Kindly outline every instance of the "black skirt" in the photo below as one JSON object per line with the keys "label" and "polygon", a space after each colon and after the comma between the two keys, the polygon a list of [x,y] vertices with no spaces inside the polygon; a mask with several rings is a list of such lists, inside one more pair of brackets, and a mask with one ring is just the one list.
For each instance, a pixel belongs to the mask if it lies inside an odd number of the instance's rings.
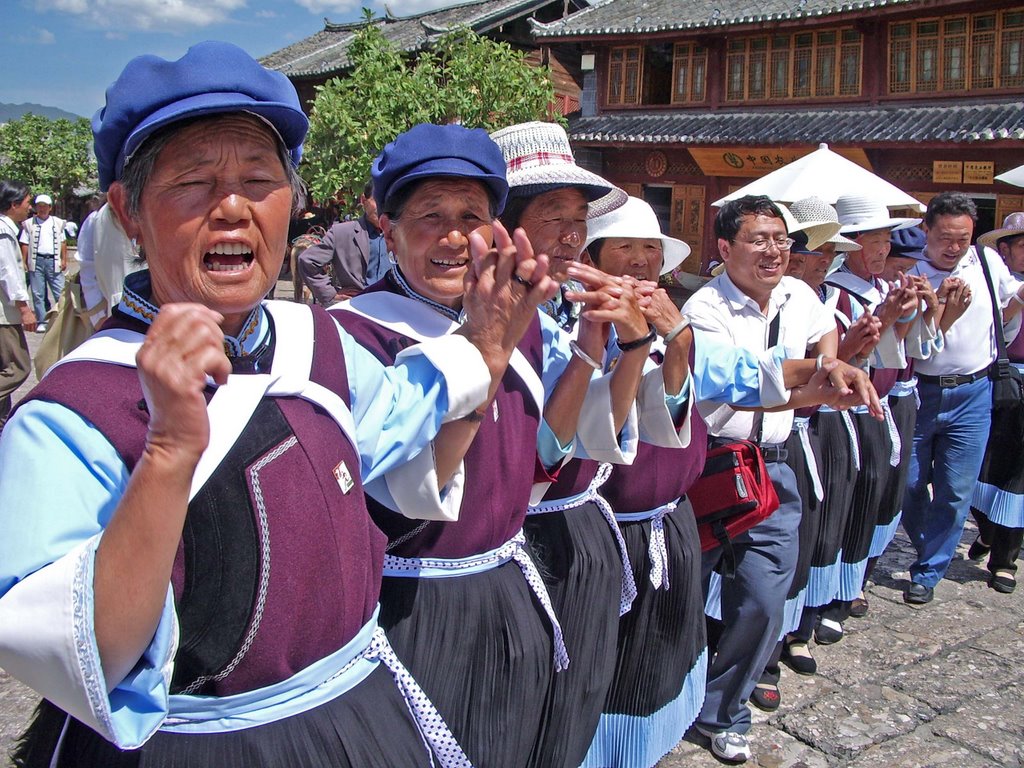
{"label": "black skirt", "polygon": [[881,556],[895,532],[894,522],[901,510],[909,473],[917,413],[917,405],[915,396],[910,394],[896,397],[890,395],[889,402],[893,419],[901,441],[900,459],[897,467],[889,467],[884,489],[879,507],[874,537],[869,553],[871,557]]}
{"label": "black skirt", "polygon": [[593,738],[613,674],[623,569],[622,558],[612,530],[596,503],[588,502],[571,510],[532,515],[527,518],[524,528],[528,546],[545,580],[554,609],[562,628],[570,663],[567,669],[553,675],[542,703],[541,732],[528,764],[540,768],[577,768],[583,761]]}
{"label": "black skirt", "polygon": [[859,596],[879,510],[891,466],[890,461],[892,444],[887,425],[867,414],[854,414],[854,419],[859,437],[861,467],[854,487],[852,508],[843,537],[842,566],[838,601],[849,601]]}
{"label": "black skirt", "polygon": [[[798,432],[794,431],[786,441],[787,461],[797,480],[797,488],[802,504],[802,513],[798,531],[799,549],[796,566],[791,584],[787,596],[787,600],[797,598],[806,587],[814,553],[821,521],[821,502],[816,497],[805,450]],[[821,454],[818,438],[812,429],[808,429],[809,442],[820,476]]]}
{"label": "black skirt", "polygon": [[853,500],[853,491],[857,473],[854,463],[850,436],[841,413],[833,411],[819,411],[812,416],[811,424],[812,432],[817,435],[820,457],[819,470],[823,488],[823,499],[819,506],[819,522],[816,539],[811,556],[811,564],[804,604],[808,607],[826,606],[834,597],[838,588],[839,572],[838,558]]}
{"label": "black skirt", "polygon": [[490,570],[447,578],[384,577],[382,585],[380,621],[394,650],[438,710],[472,763],[490,768],[518,768],[526,766],[540,735],[544,702],[553,670],[553,634],[551,625],[516,562],[510,561]]}
{"label": "black skirt", "polygon": [[[399,766],[422,768],[432,765],[429,753],[389,670],[383,664],[347,693],[310,711],[249,729],[212,734],[157,733],[139,749],[124,752],[79,721],[70,718],[56,765],[60,768],[251,768],[255,766],[287,766],[345,768],[392,768]],[[47,710],[31,725],[23,748],[30,757],[27,766],[50,766],[38,749],[33,750],[37,743],[53,743],[65,718],[54,719],[55,708],[45,703]]]}

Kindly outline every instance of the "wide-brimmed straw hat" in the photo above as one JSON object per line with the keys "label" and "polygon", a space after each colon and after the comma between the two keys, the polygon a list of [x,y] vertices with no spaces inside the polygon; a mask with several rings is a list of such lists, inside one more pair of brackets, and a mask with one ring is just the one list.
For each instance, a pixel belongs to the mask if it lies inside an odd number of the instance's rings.
{"label": "wide-brimmed straw hat", "polygon": [[1003,238],[1024,235],[1024,212],[1014,212],[1005,217],[1002,227],[986,233],[978,237],[978,243],[986,247],[996,248],[998,241]]}
{"label": "wide-brimmed straw hat", "polygon": [[667,274],[679,266],[691,253],[691,247],[683,241],[662,234],[656,214],[649,204],[638,198],[628,196],[626,202],[613,210],[592,219],[588,222],[588,234],[585,247],[589,247],[596,240],[611,237],[645,239],[660,239],[663,247],[663,260],[660,274]]}
{"label": "wide-brimmed straw hat", "polygon": [[838,198],[835,207],[841,227],[839,231],[843,233],[860,233],[884,229],[895,230],[917,225],[921,222],[921,218],[906,218],[892,217],[885,205],[869,197],[858,195],[845,195]]}
{"label": "wide-brimmed straw hat", "polygon": [[593,218],[621,206],[627,199],[626,193],[600,176],[577,165],[565,131],[559,124],[535,121],[515,125],[493,132],[490,137],[500,146],[506,165],[506,175],[510,190],[510,197],[531,197],[558,189],[570,187],[581,190],[589,204],[588,218]]}
{"label": "wide-brimmed straw hat", "polygon": [[[787,207],[789,212],[799,225],[797,229],[790,228],[790,233],[797,231],[805,231],[808,236],[808,246],[812,251],[827,243],[834,244],[836,251],[861,250],[861,245],[839,234],[841,225],[836,211],[828,202],[813,196],[790,203]],[[818,240],[815,236],[825,231],[822,227],[826,222],[833,228],[832,232],[823,239]]]}

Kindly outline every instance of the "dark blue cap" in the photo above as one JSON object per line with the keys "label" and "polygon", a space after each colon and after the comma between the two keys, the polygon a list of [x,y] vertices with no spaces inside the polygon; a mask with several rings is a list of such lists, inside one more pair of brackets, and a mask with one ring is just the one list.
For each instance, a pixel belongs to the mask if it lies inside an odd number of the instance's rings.
{"label": "dark blue cap", "polygon": [[794,241],[789,253],[794,253],[810,255],[821,255],[820,251],[810,249],[808,246],[809,240],[806,232],[802,231],[797,231],[790,234],[790,236]]}
{"label": "dark blue cap", "polygon": [[919,260],[926,260],[923,252],[927,242],[925,232],[917,226],[911,226],[905,228],[892,231],[890,237],[891,248],[889,255],[894,256],[913,258]]}
{"label": "dark blue cap", "polygon": [[415,126],[389,143],[373,162],[372,169],[374,196],[379,208],[383,211],[389,198],[408,184],[419,179],[434,177],[452,177],[478,180],[487,186],[499,214],[504,208],[509,189],[506,179],[506,165],[501,150],[484,129],[468,129],[459,125],[436,125],[423,123]]}
{"label": "dark blue cap", "polygon": [[106,105],[93,116],[92,124],[101,190],[105,190],[120,177],[127,162],[145,139],[158,129],[179,120],[217,113],[248,112],[263,118],[276,130],[290,154],[293,164],[298,165],[309,123],[301,108],[295,88],[283,74],[266,69],[239,47],[229,43],[209,41],[194,45],[181,59],[170,61],[149,54],[130,60],[117,80],[106,90]]}

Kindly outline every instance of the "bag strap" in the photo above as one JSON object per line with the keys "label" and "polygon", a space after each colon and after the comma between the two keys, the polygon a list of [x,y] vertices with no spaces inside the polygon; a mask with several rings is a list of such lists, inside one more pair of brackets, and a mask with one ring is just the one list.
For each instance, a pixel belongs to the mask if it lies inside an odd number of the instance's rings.
{"label": "bag strap", "polygon": [[991,302],[993,318],[993,330],[997,351],[997,365],[1000,377],[1008,377],[1009,361],[1005,341],[1002,330],[1003,326],[999,303],[996,294],[992,277],[983,248],[979,246],[975,232],[975,237],[973,245],[976,255],[979,259],[984,275]]}
{"label": "bag strap", "polygon": [[[768,343],[766,349],[770,349],[777,344],[780,330],[781,318],[781,307],[780,307],[769,327]],[[755,441],[755,447],[760,446],[762,440],[764,415],[763,411],[757,412],[757,428]]]}

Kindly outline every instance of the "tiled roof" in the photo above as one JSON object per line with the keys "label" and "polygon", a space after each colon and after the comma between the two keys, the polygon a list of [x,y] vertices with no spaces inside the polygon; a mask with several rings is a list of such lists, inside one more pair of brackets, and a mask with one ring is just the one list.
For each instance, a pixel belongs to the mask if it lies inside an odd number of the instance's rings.
{"label": "tiled roof", "polygon": [[991,104],[924,106],[892,106],[723,112],[623,113],[588,117],[574,116],[569,119],[569,137],[575,141],[592,142],[711,144],[760,143],[785,144],[816,144],[822,141],[837,144],[876,142],[913,142],[917,141],[974,142],[1008,139],[1024,140],[1024,101]]}
{"label": "tiled roof", "polygon": [[837,14],[913,4],[923,4],[921,0],[857,0],[853,2],[838,2],[834,0],[598,0],[589,7],[560,20],[548,23],[531,21],[535,37],[581,37],[611,34],[646,34],[665,31],[702,29],[726,26],[812,18]]}
{"label": "tiled roof", "polygon": [[[552,0],[481,0],[401,18],[388,15],[373,22],[401,50],[410,52],[420,50],[435,38],[456,27],[467,26],[481,33],[549,4]],[[337,24],[325,20],[324,30],[262,58],[261,63],[290,77],[319,76],[339,73],[349,66],[348,46],[364,22]]]}

